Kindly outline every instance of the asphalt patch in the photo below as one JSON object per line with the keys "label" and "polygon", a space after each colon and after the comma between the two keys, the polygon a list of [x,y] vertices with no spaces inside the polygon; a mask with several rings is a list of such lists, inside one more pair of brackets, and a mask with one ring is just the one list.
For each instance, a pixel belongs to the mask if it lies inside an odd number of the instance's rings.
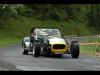
{"label": "asphalt patch", "polygon": [[0,71],[21,71],[18,69],[16,69],[16,66],[12,64],[11,63],[6,61],[2,59],[0,59]]}

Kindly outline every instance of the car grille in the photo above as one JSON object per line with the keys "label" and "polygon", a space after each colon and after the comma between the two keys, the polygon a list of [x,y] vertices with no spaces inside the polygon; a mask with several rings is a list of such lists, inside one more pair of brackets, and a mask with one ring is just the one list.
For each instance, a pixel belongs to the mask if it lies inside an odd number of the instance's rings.
{"label": "car grille", "polygon": [[63,44],[55,44],[54,46],[53,44],[53,49],[65,49],[65,45]]}

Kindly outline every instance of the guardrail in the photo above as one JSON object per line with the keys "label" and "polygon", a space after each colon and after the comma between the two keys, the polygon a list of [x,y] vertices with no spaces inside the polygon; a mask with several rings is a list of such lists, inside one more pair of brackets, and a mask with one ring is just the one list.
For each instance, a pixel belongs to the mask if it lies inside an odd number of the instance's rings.
{"label": "guardrail", "polygon": [[99,53],[100,56],[100,36],[98,35],[94,36],[80,36],[82,37],[74,36],[64,36],[64,38],[66,41],[67,42],[70,44],[72,43],[70,42],[74,40],[79,41],[80,47],[80,52],[83,54],[96,55],[97,57]]}

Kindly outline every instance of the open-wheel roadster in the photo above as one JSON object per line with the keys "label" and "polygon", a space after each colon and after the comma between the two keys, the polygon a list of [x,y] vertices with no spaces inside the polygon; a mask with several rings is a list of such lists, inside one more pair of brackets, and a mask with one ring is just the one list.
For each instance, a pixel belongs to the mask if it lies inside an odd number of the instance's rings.
{"label": "open-wheel roadster", "polygon": [[60,55],[67,54],[71,54],[72,58],[78,58],[80,53],[79,44],[79,42],[77,41],[72,41],[70,45],[66,40],[65,42],[65,40],[61,35],[60,31],[58,30],[60,29],[45,28],[35,28],[31,34],[30,37],[30,43],[32,43],[32,47],[31,45],[32,48],[29,48],[31,49],[26,51],[28,53],[30,51],[32,52],[34,57],[39,57],[41,55]]}

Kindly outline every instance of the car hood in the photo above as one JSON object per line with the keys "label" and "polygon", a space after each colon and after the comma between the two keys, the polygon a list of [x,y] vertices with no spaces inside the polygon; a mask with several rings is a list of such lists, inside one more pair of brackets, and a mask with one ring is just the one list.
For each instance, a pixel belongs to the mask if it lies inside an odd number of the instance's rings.
{"label": "car hood", "polygon": [[66,44],[65,40],[61,38],[50,38],[52,39],[47,39],[49,40],[49,44]]}

